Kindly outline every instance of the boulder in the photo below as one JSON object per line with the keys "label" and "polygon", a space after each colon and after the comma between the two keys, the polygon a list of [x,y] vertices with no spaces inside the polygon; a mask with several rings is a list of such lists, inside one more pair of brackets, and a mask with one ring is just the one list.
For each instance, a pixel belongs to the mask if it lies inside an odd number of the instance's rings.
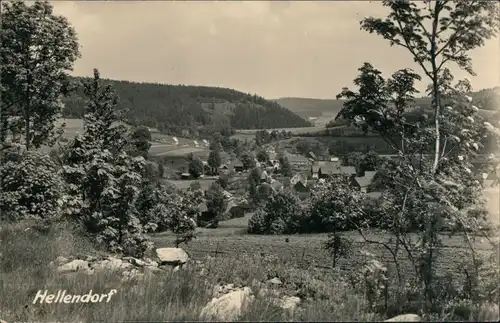
{"label": "boulder", "polygon": [[133,267],[133,265],[127,262],[125,262],[118,258],[112,257],[108,257],[110,258],[94,263],[96,264],[92,267],[99,270],[105,270],[114,271],[124,269],[128,269]]}
{"label": "boulder", "polygon": [[301,300],[299,297],[295,296],[284,296],[278,303],[279,305],[282,309],[292,311],[300,304]]}
{"label": "boulder", "polygon": [[209,320],[230,322],[231,321],[236,321],[240,316],[244,307],[248,305],[254,298],[252,291],[249,287],[244,287],[243,289],[235,290],[217,298],[213,298],[202,310],[200,316],[200,320]]}
{"label": "boulder", "polygon": [[421,322],[421,317],[415,314],[402,314],[386,320],[383,322]]}
{"label": "boulder", "polygon": [[57,266],[57,271],[61,273],[78,272],[85,272],[89,273],[93,270],[90,267],[90,266],[89,262],[80,259],[76,259],[74,260],[69,262],[58,267]]}
{"label": "boulder", "polygon": [[156,249],[156,252],[161,264],[174,265],[180,265],[184,264],[188,261],[189,257],[188,255],[183,249],[179,248],[158,248],[160,249]]}

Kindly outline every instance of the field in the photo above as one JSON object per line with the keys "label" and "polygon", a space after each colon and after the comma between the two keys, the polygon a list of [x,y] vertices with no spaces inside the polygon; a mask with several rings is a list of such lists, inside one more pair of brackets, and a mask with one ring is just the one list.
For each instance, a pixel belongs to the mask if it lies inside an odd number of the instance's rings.
{"label": "field", "polygon": [[188,189],[193,182],[199,182],[200,186],[202,190],[206,190],[217,180],[211,179],[202,179],[198,180],[167,180],[165,181],[172,184],[175,186],[179,189]]}

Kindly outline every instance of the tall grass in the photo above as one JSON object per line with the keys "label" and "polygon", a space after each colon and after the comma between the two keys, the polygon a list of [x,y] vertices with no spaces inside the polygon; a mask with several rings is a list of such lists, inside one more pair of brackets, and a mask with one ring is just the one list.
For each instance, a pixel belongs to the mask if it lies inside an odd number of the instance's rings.
{"label": "tall grass", "polygon": [[[214,285],[233,283],[237,286],[250,286],[257,298],[242,314],[240,321],[378,321],[385,315],[372,313],[368,310],[365,299],[339,277],[338,273],[319,271],[313,268],[305,269],[293,268],[293,263],[283,263],[272,257],[264,258],[257,256],[247,255],[236,258],[207,259],[201,262],[191,262],[179,271],[169,270],[151,275],[145,275],[142,281],[123,281],[120,272],[97,272],[93,275],[79,274],[58,274],[51,263],[59,256],[73,257],[100,256],[106,254],[87,237],[78,230],[67,224],[55,225],[46,230],[29,229],[33,223],[23,223],[14,225],[0,225],[0,319],[8,321],[76,322],[165,321],[198,321],[202,309],[212,297]],[[64,289],[70,294],[85,294],[91,290],[95,293],[106,293],[115,288],[117,292],[108,303],[32,304],[38,290],[48,290],[51,294]],[[283,284],[276,287],[281,295],[302,297],[303,301],[298,310],[291,313],[273,305],[270,294],[262,293],[266,280],[278,276]],[[450,313],[443,313],[442,318],[450,317]]]}

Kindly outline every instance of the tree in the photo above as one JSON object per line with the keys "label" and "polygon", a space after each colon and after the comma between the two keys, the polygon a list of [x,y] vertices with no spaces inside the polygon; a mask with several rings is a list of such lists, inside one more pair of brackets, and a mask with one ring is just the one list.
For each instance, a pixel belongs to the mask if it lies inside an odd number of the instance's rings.
{"label": "tree", "polygon": [[114,123],[123,121],[123,111],[116,109],[117,96],[111,87],[102,85],[98,71],[94,69],[94,78],[84,83],[84,92],[87,96],[86,109],[84,120],[84,134],[76,136],[64,151],[64,176],[68,184],[68,192],[71,199],[66,202],[71,215],[75,216],[79,221],[83,222],[90,233],[94,234],[99,242],[105,244],[112,252],[121,252],[141,257],[151,244],[143,234],[144,228],[135,210],[141,187],[147,178],[145,171],[146,162],[143,157],[132,158],[123,149],[128,143],[126,128],[121,126],[113,127]]}
{"label": "tree", "polygon": [[152,137],[149,128],[144,126],[141,126],[134,129],[131,134],[131,142],[133,149],[132,155],[142,156],[147,159],[151,145]]}
{"label": "tree", "polygon": [[260,179],[262,172],[260,169],[255,167],[250,172],[248,176],[248,192],[250,197],[255,200],[255,199],[257,195],[257,188],[260,183]]}
{"label": "tree", "polygon": [[269,155],[266,150],[261,149],[257,154],[257,160],[262,163],[268,163],[270,159]]}
{"label": "tree", "polygon": [[281,170],[281,174],[284,176],[291,177],[293,174],[291,166],[288,160],[288,158],[281,154],[280,153],[279,160]]}
{"label": "tree", "polygon": [[38,148],[43,144],[53,145],[57,136],[62,134],[62,129],[55,131],[55,121],[60,115],[63,107],[60,98],[69,89],[67,80],[68,72],[72,70],[73,64],[80,55],[75,31],[66,18],[54,14],[52,5],[47,1],[37,1],[29,7],[24,1],[1,2],[2,14],[0,33],[1,43],[0,54],[2,94],[2,111],[0,123],[0,142],[4,141],[8,132],[24,133],[24,144],[29,151],[32,147]]}
{"label": "tree", "polygon": [[300,232],[301,222],[303,219],[305,213],[300,204],[299,200],[291,191],[285,190],[286,191],[273,192],[263,208],[254,213],[249,221],[248,228],[248,232],[252,234],[287,234]]}
{"label": "tree", "polygon": [[495,2],[475,0],[467,1],[457,1],[441,0],[430,2],[424,7],[411,1],[394,1],[384,0],[383,5],[391,10],[389,14],[385,19],[369,17],[361,21],[361,28],[371,33],[376,33],[389,41],[391,46],[400,46],[407,50],[431,82],[430,91],[432,95],[434,108],[434,158],[432,166],[433,172],[437,172],[441,154],[441,138],[440,127],[442,107],[442,93],[448,85],[442,82],[451,74],[444,64],[455,63],[462,69],[473,75],[472,61],[469,55],[469,51],[484,45],[485,41],[496,36],[499,28],[499,14]]}
{"label": "tree", "polygon": [[223,193],[222,187],[216,183],[213,183],[209,189],[206,192],[207,208],[212,217],[212,227],[217,227],[219,221],[223,220],[227,206],[227,201]]}
{"label": "tree", "polygon": [[256,163],[254,157],[250,152],[246,151],[241,154],[240,158],[243,164],[243,167],[246,169],[250,169],[255,167]]}
{"label": "tree", "polygon": [[198,158],[194,158],[189,162],[189,166],[188,170],[191,175],[196,178],[200,177],[203,173],[203,162]]}
{"label": "tree", "polygon": [[210,168],[211,168],[213,173],[217,172],[217,170],[221,165],[222,161],[221,157],[220,152],[219,150],[211,150],[209,154],[208,160],[208,164]]}
{"label": "tree", "polygon": [[229,184],[229,178],[228,176],[223,174],[224,175],[220,175],[219,177],[216,181],[216,183],[220,185],[223,189],[227,189],[227,188]]}
{"label": "tree", "polygon": [[36,151],[13,152],[5,151],[0,164],[0,219],[5,220],[18,220],[27,218],[44,219],[53,219],[59,215],[61,207],[60,203],[64,190],[63,182],[59,174],[60,166],[48,156]]}

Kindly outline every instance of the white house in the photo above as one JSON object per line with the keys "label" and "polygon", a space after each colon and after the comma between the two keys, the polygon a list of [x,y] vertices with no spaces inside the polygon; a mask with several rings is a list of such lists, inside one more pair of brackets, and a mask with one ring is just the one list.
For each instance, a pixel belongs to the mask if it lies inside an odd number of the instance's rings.
{"label": "white house", "polygon": [[173,140],[176,145],[180,144],[179,143],[178,139],[175,137],[173,137]]}
{"label": "white house", "polygon": [[197,141],[195,140],[193,140],[193,142],[196,148],[197,147],[199,146],[199,145]]}

